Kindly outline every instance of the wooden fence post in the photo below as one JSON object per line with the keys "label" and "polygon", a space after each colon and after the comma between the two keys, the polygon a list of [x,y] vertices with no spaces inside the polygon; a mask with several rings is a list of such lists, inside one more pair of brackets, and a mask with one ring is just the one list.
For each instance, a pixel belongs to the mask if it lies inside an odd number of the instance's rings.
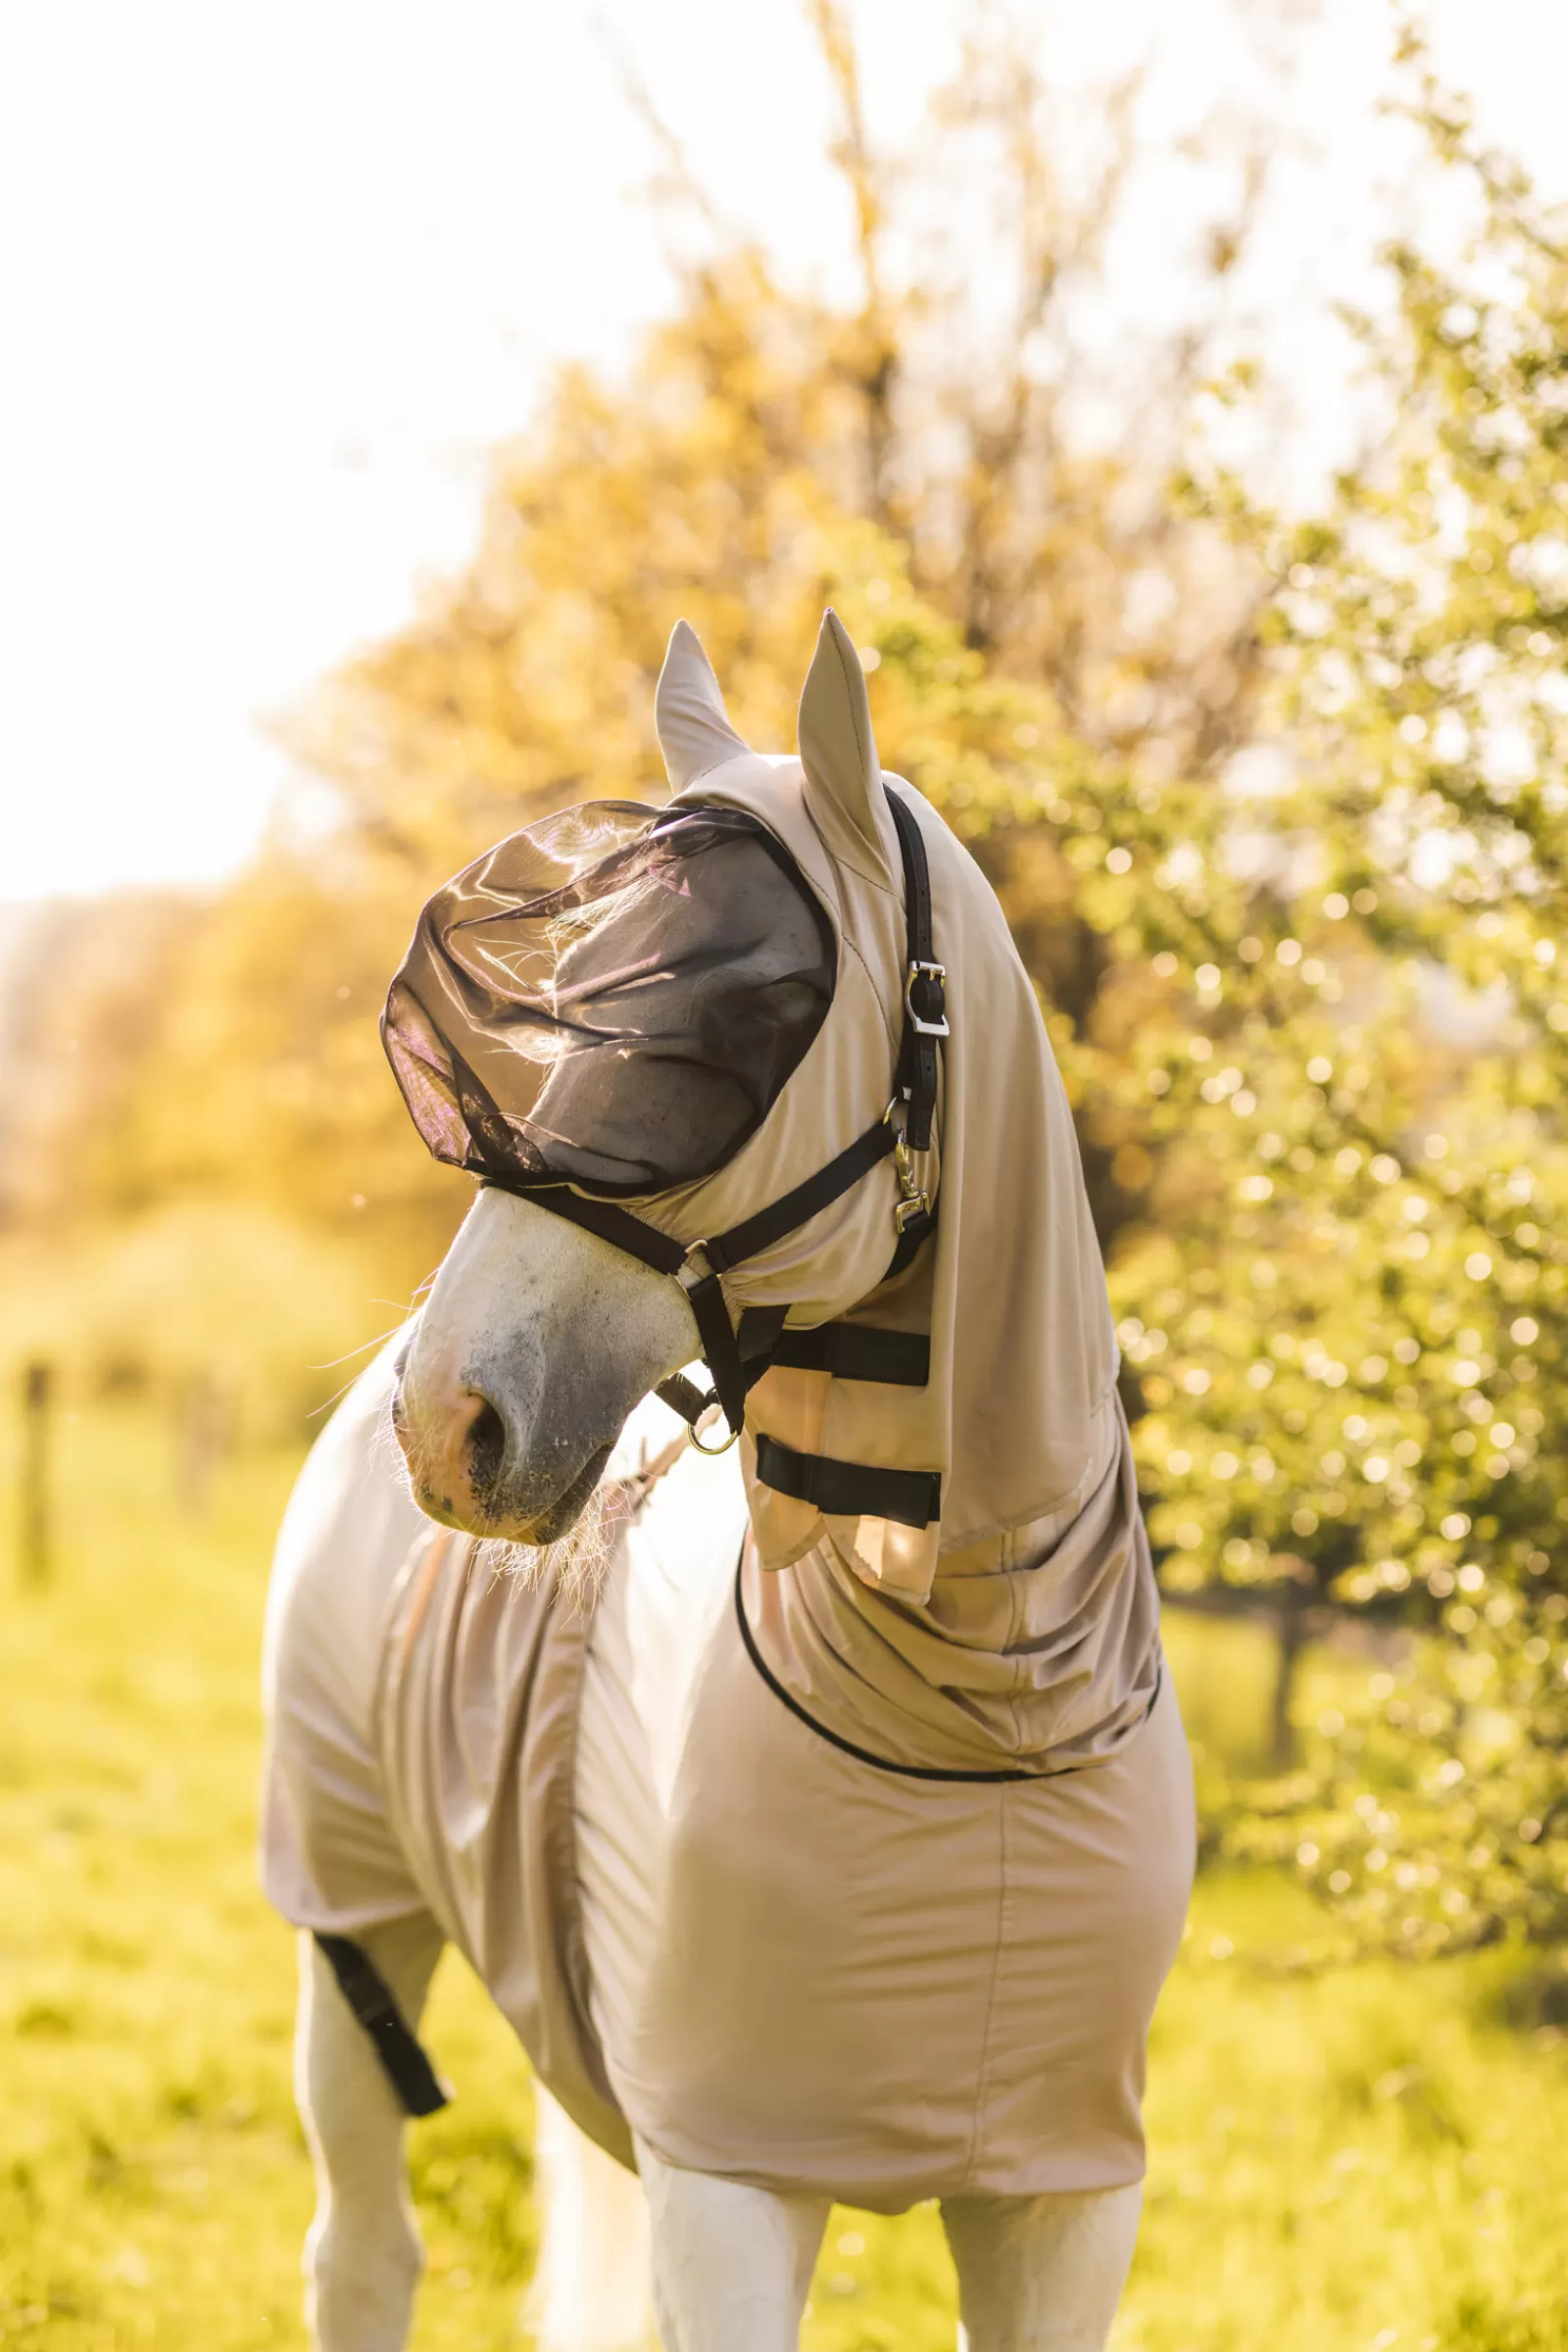
{"label": "wooden fence post", "polygon": [[53,1370],[48,1361],[33,1360],[24,1367],[22,1386],[23,1431],[20,1505],[21,1567],[24,1580],[36,1586],[48,1583],[53,1562],[53,1533],[51,1507],[51,1412],[54,1389]]}

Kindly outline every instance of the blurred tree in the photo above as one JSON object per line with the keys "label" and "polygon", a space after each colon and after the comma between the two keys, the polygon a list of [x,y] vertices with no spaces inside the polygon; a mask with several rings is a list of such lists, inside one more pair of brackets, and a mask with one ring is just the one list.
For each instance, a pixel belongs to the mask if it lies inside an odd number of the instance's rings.
{"label": "blurred tree", "polygon": [[[660,797],[650,706],[668,627],[684,612],[708,641],[743,732],[783,744],[821,603],[838,602],[864,653],[884,760],[931,795],[992,874],[1041,990],[1077,1117],[1128,1360],[1126,1391],[1167,1587],[1240,1589],[1271,1606],[1282,1634],[1276,1727],[1284,1754],[1300,1636],[1328,1602],[1473,1635],[1469,1579],[1521,1613],[1551,1592],[1550,1544],[1568,1491],[1541,1439],[1560,1372],[1564,1261],[1547,1205],[1567,1177],[1558,1113],[1568,1008],[1557,992],[1563,582],[1561,264],[1523,188],[1475,147],[1407,42],[1412,115],[1446,186],[1472,192],[1479,243],[1450,263],[1396,247],[1390,311],[1361,322],[1384,391],[1382,438],[1309,525],[1271,514],[1206,451],[1196,427],[1252,396],[1235,351],[1232,286],[1263,190],[1259,162],[1243,138],[1221,214],[1195,222],[1190,310],[1180,331],[1106,353],[1089,307],[1140,160],[1136,91],[1122,90],[1087,129],[1066,122],[1028,57],[1001,30],[968,50],[910,178],[871,149],[843,11],[812,0],[836,99],[860,291],[846,307],[789,292],[755,249],[711,234],[683,273],[681,306],[617,385],[567,369],[529,435],[498,457],[475,558],[415,624],[347,668],[297,717],[293,737],[340,796],[336,833],[272,855],[194,931],[123,1109],[94,1162],[100,1200],[123,1207],[193,1191],[255,1200],[377,1241],[401,1284],[435,1257],[463,1191],[426,1162],[378,1059],[371,1014],[418,904],[436,880],[504,831],[573,797]],[[666,142],[667,181],[687,201],[685,167]]]}
{"label": "blurred tree", "polygon": [[[1568,1477],[1548,1435],[1568,1406],[1568,990],[1560,957],[1568,895],[1568,222],[1544,213],[1518,170],[1484,149],[1411,28],[1402,42],[1410,117],[1446,197],[1426,239],[1389,248],[1396,300],[1361,326],[1386,422],[1378,447],[1310,528],[1265,527],[1266,561],[1287,582],[1274,612],[1286,722],[1320,808],[1317,869],[1337,907],[1355,906],[1398,992],[1382,1010],[1359,1089],[1338,1057],[1326,1110],[1299,1117],[1305,1155],[1259,1214],[1278,1229],[1333,1209],[1305,1159],[1324,1160],[1342,1095],[1358,1094],[1341,1199],[1358,1209],[1312,1342],[1344,1359],[1336,1399],[1352,1407],[1325,1463],[1344,1491],[1371,1481],[1378,1500],[1360,1507],[1366,1555],[1340,1580],[1348,1593],[1423,1587],[1445,1639],[1373,1688],[1371,1713],[1339,1740],[1327,1773],[1334,1808],[1301,1849],[1302,1868],[1397,1947],[1419,1952],[1516,1933],[1560,1941],[1568,1925],[1568,1577],[1562,1566]],[[1389,1087],[1409,1006],[1423,999],[1451,1034],[1468,1026],[1470,1050],[1425,1089]],[[1400,1452],[1419,1479],[1402,1510],[1391,1509]],[[1298,1344],[1284,1358],[1313,1376]],[[1377,1208],[1365,1175],[1387,1180]]]}
{"label": "blurred tree", "polygon": [[119,1128],[133,1095],[145,1046],[173,984],[184,941],[203,911],[195,901],[178,893],[122,892],[84,904],[57,902],[7,911],[0,939],[0,1054],[6,1073],[0,1111],[0,1227],[24,1220],[35,1226],[64,1223],[96,1196],[96,1154]]}

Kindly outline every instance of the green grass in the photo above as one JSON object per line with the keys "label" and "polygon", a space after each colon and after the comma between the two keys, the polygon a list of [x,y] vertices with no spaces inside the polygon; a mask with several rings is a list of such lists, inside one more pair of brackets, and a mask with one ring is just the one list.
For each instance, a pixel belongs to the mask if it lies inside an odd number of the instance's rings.
{"label": "green grass", "polygon": [[[0,2342],[78,2352],[216,2352],[301,2344],[297,2266],[311,2184],[288,2089],[291,1939],[255,1893],[251,1855],[257,1746],[256,1665],[268,1545],[293,1460],[249,1456],[220,1478],[205,1521],[184,1519],[172,1503],[172,1446],[153,1416],[127,1410],[68,1425],[60,1448],[69,1529],[49,1590],[22,1591],[8,1549],[0,1560]],[[1149,2215],[1116,2352],[1568,2352],[1568,2047],[1530,2024],[1520,1963],[1505,1955],[1416,1972],[1382,1964],[1310,1979],[1284,1960],[1314,1934],[1306,1898],[1261,1873],[1205,1880],[1185,1955],[1160,2011],[1152,2060]],[[415,2341],[427,2352],[511,2344],[532,2251],[526,2065],[463,1970],[449,1960],[437,1982],[429,2034],[461,2094],[453,2109],[414,2132],[416,2185],[431,2260]],[[945,2351],[954,2344],[952,2278],[934,2212],[896,2222],[835,2214],[805,2335],[810,2352]],[[1257,1733],[1267,1656],[1245,1629],[1184,1626],[1172,1646],[1201,1738],[1245,1748]]]}

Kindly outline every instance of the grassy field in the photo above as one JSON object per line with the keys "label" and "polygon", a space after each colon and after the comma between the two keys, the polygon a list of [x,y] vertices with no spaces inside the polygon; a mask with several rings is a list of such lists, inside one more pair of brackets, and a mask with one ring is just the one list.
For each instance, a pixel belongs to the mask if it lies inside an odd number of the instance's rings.
{"label": "grassy field", "polygon": [[[201,1521],[173,1507],[171,1443],[154,1418],[127,1410],[67,1423],[59,1454],[69,1529],[48,1590],[23,1591],[7,1546],[0,1562],[0,2343],[80,2352],[220,2352],[301,2344],[297,2262],[311,2187],[288,2089],[291,1941],[255,1893],[250,1853],[257,1742],[256,1666],[268,1545],[293,1460],[249,1456],[223,1474]],[[1418,1973],[1378,1965],[1312,1979],[1282,1963],[1314,1927],[1302,1896],[1266,1875],[1205,1879],[1183,1961],[1161,2007],[1152,2053],[1149,2214],[1116,2352],[1568,2352],[1568,2043],[1532,2014],[1520,1964],[1505,1955]],[[532,2249],[526,2065],[459,1965],[448,1959],[438,1980],[429,2034],[460,2093],[453,2108],[413,2133],[416,2185],[431,2259],[415,2340],[426,2352],[512,2345]],[[944,2351],[955,2343],[952,2279],[934,2213],[889,2222],[838,2213],[829,2231],[805,2340],[813,2352]],[[1174,1627],[1176,1670],[1200,1738],[1245,1744],[1260,1716],[1263,1661],[1245,1632]]]}

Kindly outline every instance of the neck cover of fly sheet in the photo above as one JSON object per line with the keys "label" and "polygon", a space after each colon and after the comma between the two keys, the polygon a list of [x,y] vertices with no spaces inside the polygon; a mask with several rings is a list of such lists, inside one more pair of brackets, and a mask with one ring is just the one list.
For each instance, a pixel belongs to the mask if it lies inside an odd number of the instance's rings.
{"label": "neck cover of fly sheet", "polygon": [[[510,1152],[513,1190],[555,1181],[634,1200],[637,1217],[684,1246],[735,1226],[809,1179],[874,1122],[892,1094],[906,1013],[906,941],[900,850],[885,794],[896,792],[914,815],[925,847],[949,1023],[931,1151],[914,1155],[915,1180],[936,1204],[935,1234],[891,1282],[901,1190],[891,1160],[722,1279],[728,1311],[786,1309],[791,1331],[829,1324],[930,1335],[929,1380],[915,1389],[775,1363],[749,1394],[745,1456],[754,1528],[763,1564],[783,1568],[826,1537],[865,1581],[917,1598],[928,1593],[939,1555],[1068,1508],[1102,1475],[1118,1357],[1069,1109],[1034,994],[990,885],[934,809],[877,762],[862,670],[841,623],[828,614],[801,702],[799,758],[756,755],[733,730],[696,634],[677,626],[660,683],[656,716],[675,799],[658,817],[602,803],[514,838],[431,902],[388,1003],[387,1047],[417,1125],[438,1156],[485,1173],[488,1153]],[[725,818],[774,845],[767,890],[777,940],[742,927],[744,975],[732,1007],[721,971],[736,944],[723,892],[672,887],[649,922],[599,952],[590,921],[558,934],[555,993],[531,962],[512,963],[519,918],[530,955],[552,921],[535,902],[599,870],[600,860],[539,843],[550,826],[613,829],[601,854],[660,863],[659,835]],[[864,1515],[835,1517],[760,1482],[757,1438],[836,1462],[939,1475],[941,1516],[921,1529]],[[504,1051],[490,1052],[518,1004],[532,1077],[497,1092]],[[539,1012],[590,1027],[589,1045],[535,1052]],[[639,989],[688,991],[667,1028],[631,1010]],[[772,1041],[755,1070],[715,1044],[751,1023]],[[637,1101],[669,1076],[669,1102],[701,1104],[701,1118]],[[495,883],[494,921],[453,933]],[[678,858],[691,878],[739,846]],[[586,1083],[571,1103],[554,1075],[576,1062]],[[489,927],[500,949],[474,969],[473,945]]]}

